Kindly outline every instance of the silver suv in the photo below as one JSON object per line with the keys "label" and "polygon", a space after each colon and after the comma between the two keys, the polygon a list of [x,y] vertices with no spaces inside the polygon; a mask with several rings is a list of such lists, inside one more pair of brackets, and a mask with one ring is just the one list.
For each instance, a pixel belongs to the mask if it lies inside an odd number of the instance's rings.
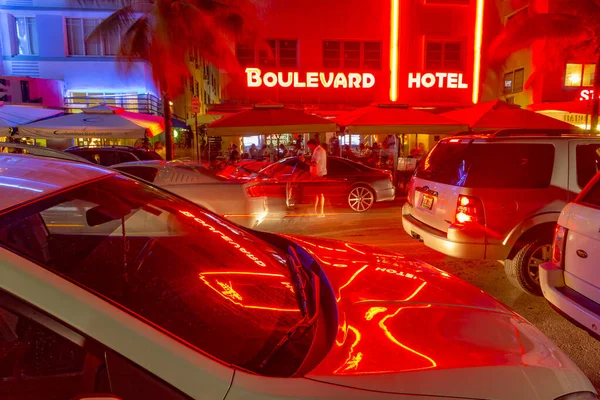
{"label": "silver suv", "polygon": [[407,202],[403,208],[403,228],[411,237],[423,241],[427,247],[458,258],[499,260],[503,261],[507,277],[513,285],[531,294],[541,294],[539,279],[539,264],[551,260],[551,246],[556,223],[562,208],[575,197],[600,168],[600,137],[593,135],[551,132],[504,130],[476,134],[458,135],[439,141],[415,172],[409,187]]}

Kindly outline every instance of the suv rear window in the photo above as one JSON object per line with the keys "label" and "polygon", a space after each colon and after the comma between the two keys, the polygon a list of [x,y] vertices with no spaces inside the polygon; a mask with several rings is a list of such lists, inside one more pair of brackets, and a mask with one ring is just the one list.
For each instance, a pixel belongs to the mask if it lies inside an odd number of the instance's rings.
{"label": "suv rear window", "polygon": [[600,207],[600,180],[597,179],[594,183],[590,184],[594,186],[589,188],[588,192],[584,194],[580,201],[582,203],[596,207]]}
{"label": "suv rear window", "polygon": [[577,169],[577,174],[578,186],[582,189],[586,186],[600,169],[600,145],[596,144],[586,144],[584,145],[578,145],[576,149]]}
{"label": "suv rear window", "polygon": [[426,158],[416,172],[416,177],[444,184],[474,188],[546,188],[550,185],[553,169],[555,150],[553,145],[549,144],[480,143],[468,143],[464,142],[454,143],[444,141],[439,143]]}

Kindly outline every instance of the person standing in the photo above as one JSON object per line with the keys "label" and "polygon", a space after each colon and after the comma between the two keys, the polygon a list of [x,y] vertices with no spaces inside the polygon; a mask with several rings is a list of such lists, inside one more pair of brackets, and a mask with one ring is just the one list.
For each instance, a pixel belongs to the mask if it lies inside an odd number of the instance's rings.
{"label": "person standing", "polygon": [[229,163],[232,164],[234,164],[239,161],[240,157],[240,154],[235,143],[232,143],[230,149]]}
{"label": "person standing", "polygon": [[154,151],[159,155],[160,155],[163,160],[167,159],[166,158],[166,150],[162,142],[158,141],[154,143]]}
{"label": "person standing", "polygon": [[[327,153],[325,149],[318,144],[316,140],[312,139],[307,142],[308,147],[312,153],[311,161],[307,163],[304,159],[304,155],[300,156],[300,160],[306,162],[310,168],[311,179],[316,180],[324,179],[327,174]],[[320,212],[321,216],[324,216],[324,202],[325,200],[323,192],[322,194],[316,196],[315,207],[315,213]]]}
{"label": "person standing", "polygon": [[251,159],[257,159],[258,153],[258,149],[256,145],[256,144],[253,143],[250,147],[249,150],[249,155]]}

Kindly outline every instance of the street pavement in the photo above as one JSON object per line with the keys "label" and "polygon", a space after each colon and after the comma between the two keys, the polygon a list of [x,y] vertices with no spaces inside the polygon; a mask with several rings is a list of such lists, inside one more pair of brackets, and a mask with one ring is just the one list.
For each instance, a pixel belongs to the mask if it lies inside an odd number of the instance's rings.
{"label": "street pavement", "polygon": [[526,294],[513,287],[506,278],[501,264],[494,261],[456,259],[429,249],[419,242],[409,237],[402,228],[401,219],[402,200],[388,203],[376,204],[374,208],[364,213],[355,213],[345,208],[326,208],[326,217],[320,218],[312,214],[310,207],[300,209],[286,215],[271,215],[259,226],[259,230],[283,233],[288,233],[336,239],[379,247],[421,260],[448,272],[480,288],[516,311],[543,332],[569,356],[588,377],[598,391],[600,391],[600,342],[590,336],[583,330],[575,326],[554,311],[543,298]]}

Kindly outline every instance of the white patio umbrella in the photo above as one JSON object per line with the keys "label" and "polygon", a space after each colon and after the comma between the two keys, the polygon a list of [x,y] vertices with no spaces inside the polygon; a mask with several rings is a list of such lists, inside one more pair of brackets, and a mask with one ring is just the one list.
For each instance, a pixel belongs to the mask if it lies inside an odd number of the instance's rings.
{"label": "white patio umbrella", "polygon": [[21,125],[30,123],[63,114],[63,110],[52,109],[26,105],[7,105],[0,101],[0,136],[9,136],[11,128],[15,128]]}
{"label": "white patio umbrella", "polygon": [[22,137],[39,138],[76,138],[83,137],[106,138],[141,138],[145,136],[156,136],[164,131],[163,118],[145,114],[127,112],[122,109],[105,105],[94,107],[82,109],[81,113],[72,114],[19,126],[18,135]]}

